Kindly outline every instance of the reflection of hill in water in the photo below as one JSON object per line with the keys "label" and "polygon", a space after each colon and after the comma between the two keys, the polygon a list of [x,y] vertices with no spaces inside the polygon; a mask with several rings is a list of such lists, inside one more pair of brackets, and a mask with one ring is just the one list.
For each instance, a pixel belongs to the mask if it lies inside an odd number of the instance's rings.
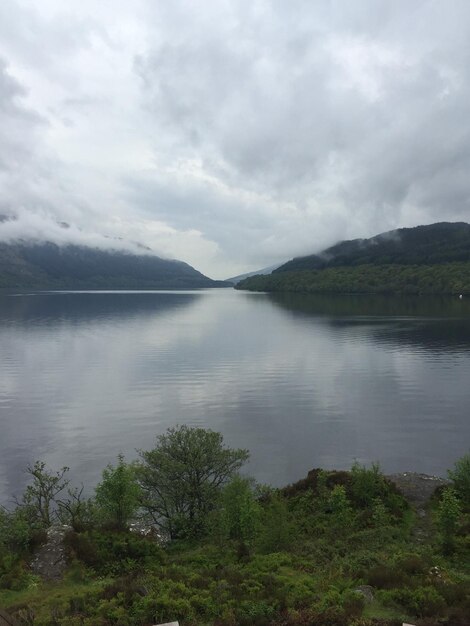
{"label": "reflection of hill in water", "polygon": [[402,322],[391,325],[385,328],[372,329],[371,335],[373,340],[381,344],[391,344],[399,346],[409,346],[418,347],[422,349],[447,352],[470,352],[470,320],[452,319],[433,320],[417,320],[410,323]]}
{"label": "reflection of hill in water", "polygon": [[0,296],[0,324],[6,325],[11,324],[18,325],[31,323],[52,324],[63,323],[76,324],[111,320],[118,321],[143,316],[156,316],[194,304],[202,296],[197,293],[160,292],[134,293],[119,292],[113,293],[99,293],[95,292],[83,293],[39,293],[30,295],[10,296],[4,295]]}
{"label": "reflection of hill in water", "polygon": [[272,294],[269,298],[279,306],[296,316],[309,317],[324,317],[328,324],[337,329],[354,327],[361,330],[368,339],[381,344],[392,344],[396,346],[412,346],[431,350],[470,351],[470,299],[461,300],[447,297],[409,297],[322,295]]}
{"label": "reflection of hill in water", "polygon": [[393,316],[456,317],[467,318],[470,322],[470,298],[460,300],[454,297],[414,296],[361,295],[319,294],[303,294],[278,293],[269,295],[270,299],[280,306],[293,312],[315,315],[342,316]]}

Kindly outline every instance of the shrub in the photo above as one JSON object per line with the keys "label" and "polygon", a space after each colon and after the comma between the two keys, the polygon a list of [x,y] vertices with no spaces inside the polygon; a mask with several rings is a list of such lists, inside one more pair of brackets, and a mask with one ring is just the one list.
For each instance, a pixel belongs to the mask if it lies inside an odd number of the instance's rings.
{"label": "shrub", "polygon": [[374,567],[367,573],[366,578],[367,584],[368,584],[379,589],[390,589],[402,585],[406,578],[406,574],[398,569],[390,565],[382,564]]}
{"label": "shrub", "polygon": [[458,495],[462,500],[465,507],[470,507],[470,452],[456,461],[454,469],[448,471],[449,478],[452,480],[456,491]]}
{"label": "shrub", "polygon": [[132,570],[151,561],[153,563],[161,563],[163,559],[163,552],[161,547],[152,539],[138,536],[131,533],[108,532],[100,532],[96,531],[78,534],[72,531],[66,534],[65,543],[71,557],[75,557],[87,565],[102,573],[122,573],[125,568]]}
{"label": "shrub", "polygon": [[355,462],[351,469],[351,491],[353,502],[358,506],[362,508],[372,506],[374,500],[383,496],[386,490],[385,480],[378,464],[373,463],[370,469]]}
{"label": "shrub", "polygon": [[439,504],[437,516],[437,521],[441,536],[442,545],[444,552],[448,554],[454,551],[455,543],[455,538],[460,512],[460,506],[454,489],[447,487],[442,491],[442,495]]}
{"label": "shrub", "polygon": [[437,617],[447,607],[444,599],[434,587],[427,586],[425,587],[419,587],[413,590],[407,589],[397,589],[387,592],[387,597],[389,602],[399,604],[407,611],[414,616],[421,617]]}

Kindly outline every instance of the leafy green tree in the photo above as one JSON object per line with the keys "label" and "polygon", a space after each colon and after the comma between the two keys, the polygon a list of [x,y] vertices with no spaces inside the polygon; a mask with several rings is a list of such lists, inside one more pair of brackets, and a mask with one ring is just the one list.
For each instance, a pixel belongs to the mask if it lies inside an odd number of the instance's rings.
{"label": "leafy green tree", "polygon": [[166,433],[158,437],[156,447],[149,451],[140,451],[141,461],[137,468],[138,480],[143,492],[142,505],[155,523],[172,537],[198,535],[203,531],[207,514],[214,509],[221,489],[238,471],[249,456],[247,451],[242,449],[231,449],[224,446],[222,434],[209,430],[184,425],[169,429]]}
{"label": "leafy green tree", "polygon": [[261,508],[256,500],[253,489],[253,480],[236,475],[224,488],[221,495],[221,521],[224,532],[228,538],[241,541],[248,545],[253,541],[259,528]]}
{"label": "leafy green tree", "polygon": [[96,487],[96,500],[102,516],[105,522],[120,530],[125,530],[128,526],[130,521],[136,513],[139,507],[140,489],[136,480],[136,476],[134,468],[125,462],[123,454],[118,454],[118,462],[116,466],[110,465],[103,471],[102,480]]}
{"label": "leafy green tree", "polygon": [[70,468],[64,467],[57,471],[50,471],[42,461],[36,461],[33,466],[28,466],[26,471],[32,477],[32,483],[26,487],[25,491],[22,498],[22,506],[26,507],[33,521],[37,521],[44,527],[49,527],[57,518],[57,499],[59,495],[68,485],[69,481],[65,477]]}
{"label": "leafy green tree", "polygon": [[450,487],[446,487],[443,491],[439,504],[437,516],[437,520],[441,535],[443,549],[445,553],[452,553],[455,547],[455,534],[458,526],[458,522],[461,512],[460,505],[455,490]]}
{"label": "leafy green tree", "polygon": [[453,470],[449,470],[448,474],[454,485],[455,490],[466,507],[470,506],[470,452],[457,460]]}

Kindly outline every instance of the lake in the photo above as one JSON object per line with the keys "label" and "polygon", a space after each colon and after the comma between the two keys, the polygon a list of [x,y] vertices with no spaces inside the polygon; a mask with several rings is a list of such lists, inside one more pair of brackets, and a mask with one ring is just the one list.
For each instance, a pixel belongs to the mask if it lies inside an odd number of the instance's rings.
{"label": "lake", "polygon": [[5,503],[25,486],[25,466],[39,458],[54,468],[69,465],[72,481],[94,487],[104,467],[122,451],[129,460],[137,457],[136,450],[153,448],[154,438],[171,426],[185,423],[221,431],[230,446],[249,448],[252,457],[246,471],[261,481],[280,486],[301,478],[313,467],[348,469],[355,459],[365,464],[378,460],[386,472],[410,470],[442,475],[470,446],[470,299],[277,295],[215,290],[179,292],[96,292],[4,294],[0,295],[0,502]]}

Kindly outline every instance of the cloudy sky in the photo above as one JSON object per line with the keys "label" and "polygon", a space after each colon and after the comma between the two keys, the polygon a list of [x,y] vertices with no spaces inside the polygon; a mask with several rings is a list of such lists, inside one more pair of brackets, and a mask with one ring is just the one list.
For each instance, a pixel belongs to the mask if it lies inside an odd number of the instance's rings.
{"label": "cloudy sky", "polygon": [[[158,254],[187,261],[212,277],[221,278],[270,265],[303,253],[314,252],[341,239],[368,236],[393,228],[443,220],[470,221],[470,4],[465,0],[236,0],[0,0],[0,214],[15,215],[18,219],[0,224],[0,239],[7,240],[23,237],[79,242],[102,246],[145,244]],[[70,229],[61,228],[57,222],[68,222]]]}

